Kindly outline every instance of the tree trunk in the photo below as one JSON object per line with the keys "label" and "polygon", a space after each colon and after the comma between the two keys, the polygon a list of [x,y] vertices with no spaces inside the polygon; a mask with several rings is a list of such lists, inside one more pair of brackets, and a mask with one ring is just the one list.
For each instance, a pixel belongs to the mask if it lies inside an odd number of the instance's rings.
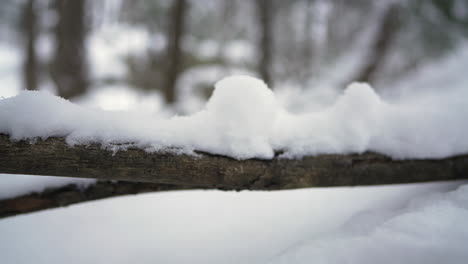
{"label": "tree trunk", "polygon": [[163,87],[164,95],[165,99],[168,104],[173,104],[176,100],[176,88],[177,80],[179,76],[183,60],[181,47],[185,28],[185,17],[187,12],[188,6],[187,0],[175,0],[170,13],[170,23],[167,25],[168,29],[167,36],[168,42],[167,47],[166,62],[167,66],[165,83]]}
{"label": "tree trunk", "polygon": [[24,85],[25,89],[30,90],[38,90],[38,61],[36,49],[36,46],[38,34],[38,25],[37,12],[35,4],[35,0],[29,0],[25,3],[22,15],[21,26],[22,31],[24,38],[24,50],[23,73],[23,77]]}
{"label": "tree trunk", "polygon": [[58,91],[58,95],[65,98],[72,98],[81,95],[85,93],[89,84],[89,80],[86,62],[86,37],[87,33],[86,14],[86,0],[55,0],[54,5],[58,19],[55,29],[55,50],[54,57],[51,64],[51,76],[56,85]]}
{"label": "tree trunk", "polygon": [[258,48],[260,54],[260,58],[258,66],[258,71],[262,79],[272,88],[272,80],[271,75],[272,63],[273,31],[273,0],[256,0],[256,2],[260,35],[259,39]]}
{"label": "tree trunk", "polygon": [[389,6],[384,14],[380,25],[377,31],[374,43],[371,45],[369,54],[366,62],[363,67],[356,75],[353,81],[365,82],[372,83],[375,79],[376,75],[382,67],[385,62],[386,57],[390,49],[392,43],[398,30],[398,21],[399,11],[400,7],[398,3],[394,3]]}

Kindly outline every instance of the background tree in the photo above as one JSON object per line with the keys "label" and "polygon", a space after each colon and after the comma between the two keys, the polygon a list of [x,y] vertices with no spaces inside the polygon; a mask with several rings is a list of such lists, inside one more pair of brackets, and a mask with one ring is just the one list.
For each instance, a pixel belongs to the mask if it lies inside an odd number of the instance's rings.
{"label": "background tree", "polygon": [[59,96],[66,98],[72,98],[81,95],[87,90],[89,83],[88,69],[86,59],[86,39],[88,31],[87,24],[88,19],[86,6],[87,0],[54,0],[53,7],[56,12],[58,19],[54,30],[55,48],[50,70],[52,80],[56,85]]}
{"label": "background tree", "polygon": [[394,40],[397,35],[399,27],[400,5],[399,3],[393,3],[388,6],[386,11],[383,14],[380,22],[376,29],[376,33],[373,41],[370,46],[370,48],[363,66],[352,81],[366,82],[372,84],[375,79],[376,75],[384,64]]}
{"label": "background tree", "polygon": [[23,35],[24,49],[23,74],[24,84],[25,89],[30,90],[38,90],[38,76],[39,66],[36,47],[37,45],[37,40],[39,33],[39,24],[37,11],[36,4],[36,0],[27,0],[24,5],[20,23],[21,25],[21,31]]}
{"label": "background tree", "polygon": [[259,24],[259,42],[258,47],[259,51],[259,63],[258,70],[262,79],[269,85],[272,86],[271,69],[272,65],[273,49],[273,39],[272,34],[274,11],[274,6],[273,8],[274,1],[268,0],[256,0],[256,4],[257,8]]}
{"label": "background tree", "polygon": [[167,37],[168,35],[166,66],[167,64],[166,79],[164,87],[164,96],[167,103],[171,104],[176,101],[176,83],[181,70],[181,66],[183,58],[182,48],[181,50],[185,27],[185,20],[188,7],[188,4],[186,0],[175,0],[170,13]]}

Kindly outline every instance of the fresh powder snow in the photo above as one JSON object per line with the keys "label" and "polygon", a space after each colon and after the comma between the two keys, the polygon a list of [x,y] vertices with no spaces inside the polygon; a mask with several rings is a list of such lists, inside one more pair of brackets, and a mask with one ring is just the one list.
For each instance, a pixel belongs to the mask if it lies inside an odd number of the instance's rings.
{"label": "fresh powder snow", "polygon": [[241,75],[224,78],[215,84],[215,90],[203,110],[188,116],[176,116],[169,118],[137,112],[109,111],[86,108],[45,92],[24,91],[13,97],[0,100],[0,133],[8,134],[14,140],[55,137],[65,137],[69,144],[103,143],[103,147],[119,150],[129,146],[139,147],[149,151],[168,150],[191,154],[195,150],[230,156],[237,159],[257,158],[272,159],[277,151],[282,151],[284,157],[294,158],[325,153],[359,153],[370,151],[386,154],[396,159],[413,158],[441,158],[468,152],[468,141],[465,133],[468,129],[468,99],[455,91],[449,91],[436,97],[392,102],[383,101],[369,85],[362,83],[352,83],[330,107],[321,110],[297,114],[290,113],[279,103],[274,94],[263,81],[249,76]]}
{"label": "fresh powder snow", "polygon": [[468,258],[467,242],[468,238],[468,184],[464,181],[365,187],[319,188],[269,192],[180,191],[152,193],[108,199],[3,219],[0,222],[0,253],[3,263],[152,263],[256,263],[309,263],[328,264],[357,263],[361,264],[390,263],[437,263],[464,264]]}

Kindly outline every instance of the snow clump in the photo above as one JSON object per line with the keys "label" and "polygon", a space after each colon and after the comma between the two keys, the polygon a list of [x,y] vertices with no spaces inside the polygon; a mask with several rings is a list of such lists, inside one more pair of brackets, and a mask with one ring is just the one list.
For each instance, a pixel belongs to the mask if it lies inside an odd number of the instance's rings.
{"label": "snow clump", "polygon": [[367,151],[379,152],[398,159],[411,158],[439,158],[468,153],[468,142],[465,135],[468,130],[468,100],[458,92],[447,92],[437,97],[391,102],[384,101],[367,83],[352,83],[330,107],[305,113],[295,114],[289,112],[279,104],[274,94],[263,81],[249,76],[240,75],[225,78],[215,84],[215,89],[204,109],[192,115],[168,118],[143,112],[105,111],[86,108],[43,92],[22,92],[17,96],[0,100],[0,133],[7,134],[14,140],[54,137],[65,137],[69,144],[101,143],[103,147],[119,150],[132,146],[151,151],[168,150],[191,154],[196,150],[229,156],[238,159],[258,158],[267,159],[273,158],[276,152],[283,152],[282,156],[298,158],[308,155],[328,153],[361,153]]}

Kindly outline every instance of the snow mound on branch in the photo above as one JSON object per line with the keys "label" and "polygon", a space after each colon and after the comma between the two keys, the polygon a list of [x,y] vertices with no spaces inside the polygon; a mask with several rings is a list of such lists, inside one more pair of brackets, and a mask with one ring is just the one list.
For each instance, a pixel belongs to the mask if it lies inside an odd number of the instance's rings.
{"label": "snow mound on branch", "polygon": [[214,92],[207,104],[206,109],[208,119],[212,119],[213,130],[218,134],[219,144],[217,146],[225,144],[229,151],[222,153],[228,155],[231,153],[238,157],[243,157],[247,158],[252,155],[268,158],[273,156],[274,154],[269,142],[270,134],[273,130],[279,108],[273,93],[264,82],[255,78],[247,76],[237,76],[233,77],[228,77],[216,83]]}
{"label": "snow mound on branch", "polygon": [[375,132],[374,128],[382,116],[383,103],[378,96],[369,85],[362,83],[354,83],[347,88],[344,93],[336,102],[334,106],[321,112],[316,112],[299,115],[295,115],[284,112],[279,123],[274,140],[276,148],[281,148],[286,150],[286,155],[290,157],[297,157],[322,153],[336,153],[363,152],[369,149],[369,144]]}
{"label": "snow mound on branch", "polygon": [[266,85],[263,81],[249,76],[235,76],[225,78],[215,84],[215,89],[205,108],[210,112],[226,119],[227,123],[241,126],[246,124],[249,128],[258,129],[265,133],[268,127],[271,127],[271,121],[275,119],[278,107],[274,94]]}
{"label": "snow mound on branch", "polygon": [[360,153],[366,151],[373,151],[389,155],[395,158],[441,158],[468,152],[468,141],[465,136],[468,129],[468,99],[467,93],[446,91],[437,96],[428,97],[389,103],[382,100],[369,85],[362,83],[351,84],[332,106],[323,110],[300,114],[293,114],[285,110],[277,101],[274,94],[263,81],[247,76],[232,76],[217,82],[212,96],[203,110],[190,116],[176,116],[171,118],[157,117],[144,113],[93,110],[73,104],[66,100],[41,92],[21,92],[18,96],[0,100],[0,133],[8,134],[14,140],[24,139],[45,138],[54,136],[65,137],[69,144],[101,143],[105,147],[120,150],[130,146],[140,147],[149,151],[172,150],[182,153],[191,153],[195,150],[230,156],[237,159],[258,158],[268,159],[274,157],[275,151],[282,151],[285,157],[299,157],[324,153]]}

